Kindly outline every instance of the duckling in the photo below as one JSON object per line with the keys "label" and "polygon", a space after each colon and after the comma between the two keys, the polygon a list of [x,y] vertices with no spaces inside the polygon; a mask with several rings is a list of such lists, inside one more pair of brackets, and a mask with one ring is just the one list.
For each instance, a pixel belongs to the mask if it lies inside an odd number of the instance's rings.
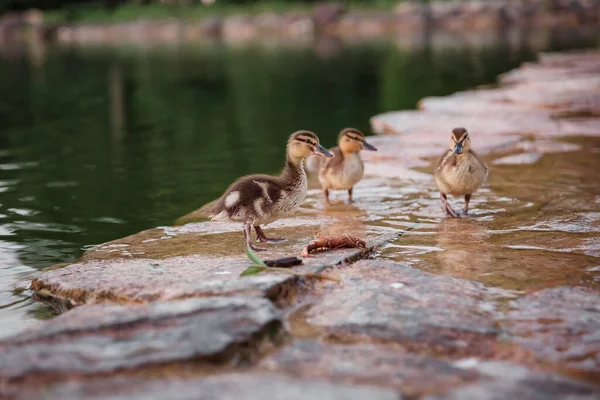
{"label": "duckling", "polygon": [[349,195],[349,203],[353,203],[353,188],[362,178],[364,174],[364,165],[359,152],[364,149],[373,151],[377,151],[376,147],[366,142],[365,136],[360,130],[353,128],[345,128],[340,133],[338,137],[338,146],[329,150],[336,156],[333,159],[325,160],[320,169],[318,178],[324,191],[325,200],[329,205],[329,190],[347,190]]}
{"label": "duckling", "polygon": [[442,201],[443,207],[448,215],[454,217],[458,217],[456,211],[452,209],[447,199],[448,194],[456,196],[464,196],[465,204],[463,211],[465,217],[468,213],[468,207],[472,194],[486,182],[488,175],[488,168],[485,163],[481,160],[471,148],[470,139],[467,130],[463,128],[455,128],[452,132],[450,143],[450,147],[442,156],[435,171],[435,179]]}
{"label": "duckling", "polygon": [[251,175],[243,177],[232,183],[225,192],[206,212],[213,221],[230,222],[234,221],[244,223],[243,229],[247,247],[256,251],[267,250],[252,244],[251,231],[253,225],[258,241],[268,243],[284,241],[284,238],[271,238],[267,237],[260,226],[268,224],[284,216],[289,215],[296,211],[306,196],[307,190],[307,178],[304,168],[304,161],[309,155],[314,154],[330,158],[334,156],[319,144],[319,139],[315,133],[305,130],[300,130],[290,136],[287,143],[287,155],[286,164],[279,176],[259,175]]}

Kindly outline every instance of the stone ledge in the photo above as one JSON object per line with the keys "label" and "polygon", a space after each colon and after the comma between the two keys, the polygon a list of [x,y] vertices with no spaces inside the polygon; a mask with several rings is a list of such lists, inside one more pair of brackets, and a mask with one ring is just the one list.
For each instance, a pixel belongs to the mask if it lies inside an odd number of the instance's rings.
{"label": "stone ledge", "polygon": [[510,340],[533,351],[536,355],[547,362],[559,365],[566,369],[577,370],[600,383],[600,296],[596,290],[580,287],[556,287],[528,294],[514,301],[512,310],[500,321],[500,325],[510,336]]}
{"label": "stone ledge", "polygon": [[306,324],[314,325],[318,336],[333,344],[365,344],[372,343],[395,346],[396,351],[409,352],[436,358],[455,359],[470,357],[486,360],[509,360],[534,367],[540,367],[597,382],[600,377],[600,340],[597,333],[600,329],[600,297],[593,289],[574,287],[557,287],[526,294],[498,288],[490,288],[481,283],[468,280],[430,274],[405,264],[385,261],[363,260],[342,271],[343,286],[320,285],[313,291],[316,299],[304,314]]}
{"label": "stone ledge", "polygon": [[449,400],[470,399],[485,400],[518,399],[538,400],[553,399],[588,400],[598,399],[600,395],[600,390],[580,382],[563,378],[549,373],[532,371],[522,366],[500,362],[483,362],[478,364],[473,368],[488,377],[475,383],[456,388],[443,395],[427,396],[424,400]]}
{"label": "stone ledge", "polygon": [[493,357],[500,350],[498,340],[499,330],[495,322],[494,302],[500,299],[513,297],[513,292],[497,289],[489,290],[483,284],[466,280],[428,274],[406,264],[372,260],[356,262],[352,267],[344,270],[342,276],[344,284],[339,286],[322,285],[314,290],[317,300],[306,314],[307,322],[322,328],[326,333],[326,337],[333,342],[369,342],[398,344],[403,348],[423,354],[440,355],[455,358],[470,356],[480,356]]}
{"label": "stone ledge", "polygon": [[[265,297],[279,304],[293,300],[294,295],[301,292],[306,282],[298,277],[282,273],[264,273],[255,276],[239,277],[240,273],[251,264],[243,251],[243,246],[238,247],[223,244],[241,238],[241,232],[212,232],[211,223],[201,223],[161,229],[171,233],[164,240],[148,238],[157,235],[156,230],[147,231],[99,246],[82,257],[82,261],[63,267],[42,272],[32,281],[31,289],[37,297],[52,304],[57,310],[62,311],[82,304],[93,303],[104,303],[135,304],[192,297],[229,296]],[[317,254],[304,259],[304,265],[293,269],[298,272],[320,272],[331,266],[353,261],[364,256],[374,249],[398,238],[398,233],[373,227],[356,233],[367,241],[367,251],[356,249],[340,249]],[[315,224],[299,229],[293,224],[284,221],[275,227],[282,227],[285,234],[290,234],[290,242],[283,245],[272,245],[262,258],[279,258],[299,254],[303,246],[308,240],[296,240],[307,236]],[[165,251],[169,254],[178,251],[198,253],[173,257],[161,257]],[[227,255],[206,254],[216,248],[221,248]],[[149,255],[157,258],[145,258]],[[236,239],[229,238],[233,234]]]}
{"label": "stone ledge", "polygon": [[452,388],[472,382],[479,378],[479,373],[453,366],[450,362],[408,353],[394,346],[371,344],[356,344],[352,345],[323,343],[313,340],[296,340],[291,344],[269,355],[258,364],[258,369],[306,379],[326,379],[339,384],[375,385],[379,387],[393,388],[409,396],[421,395],[425,393],[443,393]]}
{"label": "stone ledge", "polygon": [[15,390],[79,376],[115,373],[119,371],[145,368],[185,361],[205,362],[212,366],[227,363],[241,364],[257,356],[261,351],[261,345],[271,345],[284,333],[280,314],[269,300],[248,298],[221,297],[209,299],[190,299],[181,301],[161,302],[143,306],[95,305],[79,307],[36,328],[0,342],[0,397],[11,394]]}
{"label": "stone ledge", "polygon": [[287,378],[272,374],[250,374],[232,373],[228,374],[195,379],[147,380],[140,378],[114,377],[82,381],[75,381],[56,385],[40,392],[32,391],[21,398],[41,400],[72,399],[93,399],[128,400],[134,398],[141,398],[149,400],[195,400],[199,399],[222,400],[242,399],[247,400],[299,400],[316,399],[339,400],[401,400],[401,396],[393,390],[373,387],[360,387],[335,384],[319,380],[306,380]]}

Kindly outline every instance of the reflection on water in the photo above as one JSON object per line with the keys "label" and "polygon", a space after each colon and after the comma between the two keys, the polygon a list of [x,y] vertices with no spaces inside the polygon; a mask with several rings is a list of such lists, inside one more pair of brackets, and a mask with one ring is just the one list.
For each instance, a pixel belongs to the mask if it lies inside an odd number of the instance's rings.
{"label": "reflection on water", "polygon": [[[327,147],[333,145],[340,129],[349,125],[368,131],[368,118],[383,111],[414,107],[420,97],[443,94],[494,81],[496,75],[535,57],[536,51],[594,44],[593,38],[522,33],[519,41],[498,36],[492,44],[424,44],[409,50],[394,41],[354,44],[329,43],[324,46],[249,45],[241,47],[193,44],[161,48],[79,49],[47,48],[29,58],[26,49],[0,49],[0,121],[0,257],[3,261],[0,271],[0,336],[48,314],[46,309],[34,306],[25,294],[17,295],[11,292],[35,270],[79,257],[83,248],[152,227],[167,224],[218,196],[234,178],[252,172],[275,172],[281,167],[286,136],[296,129],[311,129],[318,133]],[[405,203],[418,204],[421,193],[411,193]],[[545,41],[529,41],[528,34]],[[384,201],[374,207],[386,207]]]}

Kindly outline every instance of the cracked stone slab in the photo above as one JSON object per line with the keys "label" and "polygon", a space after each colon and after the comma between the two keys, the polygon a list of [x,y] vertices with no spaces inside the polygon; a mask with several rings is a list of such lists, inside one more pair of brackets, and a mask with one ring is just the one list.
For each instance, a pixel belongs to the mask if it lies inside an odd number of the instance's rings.
{"label": "cracked stone slab", "polygon": [[500,400],[509,399],[532,400],[564,399],[577,400],[594,400],[600,398],[600,389],[578,381],[567,379],[551,373],[534,371],[520,365],[501,362],[490,361],[478,363],[475,369],[486,377],[474,383],[455,388],[442,395],[428,396],[424,398],[428,400],[472,400]]}
{"label": "cracked stone slab", "polygon": [[600,381],[600,296],[597,291],[582,287],[557,287],[531,293],[514,301],[513,308],[501,322],[501,326],[511,335],[511,340],[531,350],[542,359],[572,369],[584,372]]}
{"label": "cracked stone slab", "polygon": [[469,383],[480,377],[477,372],[456,367],[449,362],[406,352],[397,347],[380,344],[357,344],[351,345],[323,343],[313,340],[296,340],[291,344],[270,355],[259,363],[258,368],[306,379],[326,379],[337,383],[373,385],[379,387],[393,388],[408,396],[444,392],[454,387]]}
{"label": "cracked stone slab", "polygon": [[576,135],[599,136],[598,118],[580,118],[585,117],[597,117],[600,113],[600,56],[578,53],[559,55],[561,61],[550,61],[554,56],[541,55],[542,63],[528,63],[501,76],[499,88],[459,92],[449,96],[424,98],[418,103],[420,111],[396,111],[379,114],[371,118],[371,124],[375,132],[398,135],[418,133],[420,142],[430,137],[447,138],[451,128],[461,126],[473,133],[474,147],[481,151],[478,142],[498,147],[502,144],[499,138],[509,135],[534,135],[540,137]]}
{"label": "cracked stone slab", "polygon": [[560,81],[574,77],[581,77],[592,76],[600,74],[600,54],[596,51],[588,52],[579,51],[575,52],[547,53],[539,53],[537,62],[531,63],[523,63],[520,67],[506,73],[500,75],[499,79],[502,84],[515,84],[523,82],[549,82]]}
{"label": "cracked stone slab", "polygon": [[430,274],[405,264],[383,261],[363,260],[342,271],[343,285],[321,284],[314,294],[320,297],[304,315],[307,323],[316,327],[318,332],[334,342],[351,343],[378,343],[395,344],[403,348],[423,355],[444,356],[454,358],[475,357],[483,359],[506,359],[532,366],[542,364],[551,369],[587,379],[600,379],[600,297],[594,289],[580,287],[560,287],[542,290],[524,295],[514,291],[490,287],[474,281]]}
{"label": "cracked stone slab", "polygon": [[283,333],[280,313],[269,300],[257,298],[216,297],[209,299],[191,299],[168,302],[159,302],[141,306],[93,305],[79,307],[31,330],[0,342],[0,397],[8,392],[50,381],[76,376],[104,374],[187,361],[205,362],[214,365],[252,358],[260,352],[261,343],[277,340]]}
{"label": "cracked stone slab", "polygon": [[85,381],[76,381],[56,385],[44,391],[28,393],[18,399],[37,400],[49,400],[62,399],[77,400],[81,399],[92,400],[128,400],[133,398],[148,400],[194,400],[198,399],[209,400],[263,400],[267,399],[278,400],[304,400],[311,399],[334,400],[401,400],[402,396],[393,390],[374,387],[335,384],[321,380],[305,380],[288,378],[272,374],[233,373],[202,378],[188,379],[152,380],[123,377],[115,377]]}
{"label": "cracked stone slab", "polygon": [[471,354],[493,356],[498,350],[497,336],[499,332],[495,322],[495,308],[501,299],[512,296],[511,292],[486,287],[481,283],[460,279],[433,275],[414,268],[407,264],[372,260],[363,260],[342,271],[343,285],[323,284],[315,294],[320,297],[306,314],[308,322],[325,330],[332,337],[342,341],[357,336],[356,341],[380,341],[400,344],[409,349],[440,355],[463,356]]}
{"label": "cracked stone slab", "polygon": [[[302,280],[290,274],[280,273],[263,273],[254,276],[240,277],[240,273],[253,263],[245,255],[243,246],[235,246],[236,240],[243,241],[243,234],[227,224],[213,224],[205,222],[185,225],[180,227],[157,228],[98,246],[84,255],[81,260],[65,267],[44,271],[32,281],[31,289],[39,297],[48,301],[61,311],[81,304],[108,302],[126,304],[196,297],[240,295],[254,297],[265,297],[275,301],[284,301],[302,286]],[[394,231],[359,224],[348,228],[347,233],[366,239],[367,252],[357,249],[341,249],[320,253],[304,259],[304,265],[293,270],[303,272],[318,272],[329,266],[360,258],[370,250],[395,239],[398,234]],[[281,221],[273,230],[288,237],[290,242],[280,245],[271,245],[268,251],[258,255],[264,259],[274,259],[298,255],[315,231],[327,232],[327,228],[301,222]]]}

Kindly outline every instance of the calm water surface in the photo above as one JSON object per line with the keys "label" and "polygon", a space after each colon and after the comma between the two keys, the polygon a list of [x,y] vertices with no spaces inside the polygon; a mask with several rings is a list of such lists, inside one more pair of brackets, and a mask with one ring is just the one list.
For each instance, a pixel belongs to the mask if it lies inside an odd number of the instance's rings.
{"label": "calm water surface", "polygon": [[536,51],[595,45],[594,36],[541,34],[533,41],[524,36],[515,43],[502,40],[483,46],[429,44],[408,50],[391,40],[350,45],[333,42],[320,46],[250,45],[230,48],[222,45],[184,45],[159,48],[79,49],[45,49],[41,52],[0,52],[0,120],[2,124],[0,139],[0,337],[52,316],[48,307],[32,302],[27,292],[14,291],[14,287],[25,287],[35,270],[76,259],[86,247],[167,223],[217,197],[234,178],[251,172],[275,172],[283,165],[283,149],[288,135],[296,129],[314,129],[326,146],[333,146],[339,130],[348,125],[369,131],[368,118],[383,111],[412,108],[420,98],[430,95],[444,95],[480,84],[493,83],[496,75],[535,58]]}

